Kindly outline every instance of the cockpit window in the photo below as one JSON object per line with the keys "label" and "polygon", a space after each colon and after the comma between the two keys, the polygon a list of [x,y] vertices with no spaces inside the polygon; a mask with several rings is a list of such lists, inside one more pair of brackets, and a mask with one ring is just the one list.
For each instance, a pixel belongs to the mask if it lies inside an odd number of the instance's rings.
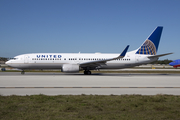
{"label": "cockpit window", "polygon": [[19,58],[10,58],[10,60],[17,60]]}

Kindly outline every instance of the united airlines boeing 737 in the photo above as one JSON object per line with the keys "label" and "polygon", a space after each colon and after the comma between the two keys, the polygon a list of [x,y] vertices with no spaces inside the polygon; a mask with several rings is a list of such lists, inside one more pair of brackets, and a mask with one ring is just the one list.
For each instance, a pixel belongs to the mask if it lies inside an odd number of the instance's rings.
{"label": "united airlines boeing 737", "polygon": [[169,53],[157,55],[155,54],[157,53],[160,39],[163,28],[163,27],[158,26],[152,33],[144,42],[138,49],[130,52],[127,52],[129,45],[125,48],[121,54],[105,54],[97,53],[93,54],[77,53],[36,53],[19,55],[15,57],[11,60],[7,61],[6,64],[12,67],[22,69],[22,74],[24,74],[24,70],[27,69],[61,69],[62,72],[79,72],[80,70],[84,70],[84,74],[86,74],[90,75],[91,71],[89,70],[104,69],[119,69],[132,67],[140,65],[145,64],[158,60],[159,57],[171,54],[173,53]]}

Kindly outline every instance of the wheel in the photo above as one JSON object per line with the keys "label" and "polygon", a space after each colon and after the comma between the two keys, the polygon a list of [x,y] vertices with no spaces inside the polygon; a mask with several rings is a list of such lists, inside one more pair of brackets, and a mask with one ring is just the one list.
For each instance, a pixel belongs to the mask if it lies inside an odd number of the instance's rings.
{"label": "wheel", "polygon": [[87,71],[87,74],[90,75],[91,75],[91,71]]}
{"label": "wheel", "polygon": [[91,71],[87,70],[85,70],[84,73],[86,75],[91,75]]}

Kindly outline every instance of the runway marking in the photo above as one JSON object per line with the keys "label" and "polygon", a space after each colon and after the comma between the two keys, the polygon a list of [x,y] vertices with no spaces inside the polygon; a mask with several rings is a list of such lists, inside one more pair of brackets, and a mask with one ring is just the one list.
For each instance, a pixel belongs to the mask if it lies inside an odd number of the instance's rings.
{"label": "runway marking", "polygon": [[21,89],[34,88],[44,88],[42,89],[46,88],[50,89],[48,88],[84,88],[82,89],[91,88],[160,88],[158,89],[166,88],[170,88],[168,89],[172,88],[176,88],[180,89],[180,87],[0,87],[0,89],[16,89],[20,88]]}

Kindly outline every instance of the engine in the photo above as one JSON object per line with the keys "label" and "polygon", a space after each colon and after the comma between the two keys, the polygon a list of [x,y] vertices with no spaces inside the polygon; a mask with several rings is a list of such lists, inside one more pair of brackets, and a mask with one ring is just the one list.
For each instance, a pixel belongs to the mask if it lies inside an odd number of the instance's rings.
{"label": "engine", "polygon": [[64,64],[62,67],[62,72],[79,72],[80,68],[79,70],[79,65],[73,64]]}

